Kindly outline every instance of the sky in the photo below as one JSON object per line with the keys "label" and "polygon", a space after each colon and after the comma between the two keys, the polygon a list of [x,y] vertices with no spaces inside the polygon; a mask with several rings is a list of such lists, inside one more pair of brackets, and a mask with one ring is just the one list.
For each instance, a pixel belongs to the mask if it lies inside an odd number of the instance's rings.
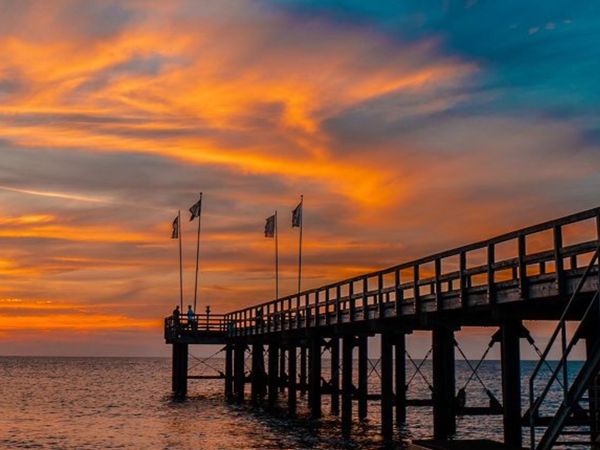
{"label": "sky", "polygon": [[[207,304],[217,313],[268,300],[273,296],[273,242],[263,237],[264,218],[279,210],[281,293],[295,291],[298,230],[290,228],[291,211],[304,193],[304,287],[312,287],[456,246],[600,204],[600,7],[596,1],[363,1],[287,0],[153,1],[0,0],[0,355],[160,355],[169,352],[162,340],[162,320],[179,301],[178,246],[170,237],[171,222],[179,209],[186,211],[204,192],[199,310]],[[185,304],[193,295],[195,226],[183,213]],[[493,330],[474,330],[468,339],[476,354]]]}

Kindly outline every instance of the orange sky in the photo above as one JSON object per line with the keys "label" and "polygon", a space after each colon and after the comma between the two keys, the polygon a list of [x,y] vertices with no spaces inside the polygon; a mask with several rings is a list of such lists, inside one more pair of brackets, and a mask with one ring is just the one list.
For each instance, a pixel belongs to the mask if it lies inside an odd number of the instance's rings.
{"label": "orange sky", "polygon": [[[0,306],[0,354],[157,354],[165,350],[161,343],[161,319],[178,301],[177,246],[169,238],[171,220],[178,209],[187,210],[201,190],[205,192],[204,232],[202,245],[201,306],[210,303],[214,311],[224,311],[268,299],[272,293],[272,243],[262,237],[263,220],[277,208],[281,213],[282,293],[290,292],[295,287],[297,234],[289,228],[289,214],[302,192],[305,196],[305,287],[309,287],[485,237],[523,225],[598,205],[598,163],[574,124],[550,117],[521,118],[508,114],[443,114],[478,95],[467,88],[486,68],[481,62],[440,52],[441,40],[435,35],[412,42],[395,41],[373,29],[321,19],[301,20],[245,0],[226,1],[202,8],[182,2],[133,1],[124,6],[101,7],[66,1],[22,5],[0,20]],[[186,298],[191,296],[194,249],[194,224],[184,223]]]}

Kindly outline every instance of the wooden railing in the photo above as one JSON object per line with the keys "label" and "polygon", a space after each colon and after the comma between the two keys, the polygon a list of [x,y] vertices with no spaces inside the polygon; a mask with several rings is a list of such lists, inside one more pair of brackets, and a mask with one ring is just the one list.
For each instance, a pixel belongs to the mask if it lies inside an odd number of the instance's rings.
{"label": "wooden railing", "polygon": [[[597,250],[600,244],[600,207],[589,210],[521,229],[472,244],[439,253],[384,269],[305,291],[229,313],[224,316],[225,328],[234,336],[266,333],[289,329],[308,328],[332,322],[341,323],[343,315],[348,322],[366,319],[364,311],[373,310],[378,311],[378,317],[387,317],[386,312],[393,303],[393,316],[405,315],[405,305],[412,305],[412,314],[431,310],[429,304],[434,303],[434,311],[444,309],[449,300],[458,300],[462,306],[466,306],[467,296],[474,291],[485,294],[488,304],[495,303],[498,290],[509,287],[517,287],[523,300],[529,297],[529,280],[536,276],[553,278],[559,294],[563,292],[566,271],[578,269],[581,257]],[[591,227],[592,238],[570,245],[564,245],[564,232],[566,227],[586,226]],[[528,251],[527,246],[535,243],[545,236],[549,243],[547,250]],[[512,246],[514,250],[506,258],[497,257],[500,248],[505,249]],[[356,311],[363,311],[359,318]]]}
{"label": "wooden railing", "polygon": [[183,335],[189,335],[201,333],[223,333],[228,330],[224,314],[196,314],[191,319],[186,315],[181,315],[177,320],[172,316],[165,318],[165,339],[171,339]]}

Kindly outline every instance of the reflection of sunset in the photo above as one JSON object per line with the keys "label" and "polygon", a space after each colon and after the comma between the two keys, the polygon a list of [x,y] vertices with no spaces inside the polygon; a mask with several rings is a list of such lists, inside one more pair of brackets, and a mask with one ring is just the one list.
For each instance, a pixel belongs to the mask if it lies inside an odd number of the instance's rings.
{"label": "reflection of sunset", "polygon": [[[302,193],[306,198],[304,286],[310,287],[386,266],[596,204],[599,168],[596,143],[585,126],[591,119],[570,122],[557,113],[523,112],[523,105],[510,106],[515,92],[508,93],[486,58],[451,49],[451,40],[441,32],[400,35],[360,21],[348,23],[326,14],[304,15],[282,6],[262,7],[253,1],[233,0],[206,9],[183,2],[156,3],[150,0],[107,6],[106,11],[68,0],[61,0],[50,10],[40,1],[18,10],[8,24],[0,20],[0,295],[5,299],[28,299],[21,302],[0,301],[0,336],[35,330],[60,330],[62,340],[76,339],[75,331],[116,332],[131,329],[152,329],[178,299],[177,256],[168,228],[178,209],[185,213],[201,190],[205,195],[201,257],[201,307],[210,302],[215,312],[270,299],[273,291],[273,246],[261,236],[264,217],[279,210],[282,292],[291,293],[296,285],[297,231],[290,228],[290,212]],[[194,226],[184,221],[185,291],[191,292]],[[537,104],[527,96],[529,109]]]}

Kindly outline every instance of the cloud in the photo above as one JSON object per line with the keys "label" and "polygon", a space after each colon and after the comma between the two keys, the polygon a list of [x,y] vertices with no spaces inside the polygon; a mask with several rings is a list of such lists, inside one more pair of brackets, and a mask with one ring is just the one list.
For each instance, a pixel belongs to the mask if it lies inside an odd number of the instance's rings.
{"label": "cloud", "polygon": [[[273,293],[272,242],[260,236],[264,219],[276,208],[281,215],[282,292],[292,292],[296,283],[297,231],[289,228],[289,215],[300,193],[305,194],[305,285],[309,287],[392,264],[580,208],[593,206],[599,186],[596,139],[589,133],[590,124],[543,108],[543,114],[513,109],[503,98],[507,78],[492,79],[493,64],[467,51],[450,51],[446,33],[428,28],[430,19],[410,16],[403,23],[420,23],[427,31],[399,35],[361,20],[341,20],[334,14],[309,14],[260,2],[236,0],[209,3],[140,1],[91,3],[64,0],[50,10],[43,2],[1,2],[0,7],[0,193],[1,297],[26,299],[33,306],[21,317],[35,317],[36,327],[28,336],[48,336],[43,323],[56,320],[57,341],[88,329],[103,334],[106,345],[132,329],[145,333],[178,302],[178,249],[169,238],[169,224],[179,208],[185,211],[203,190],[205,197],[201,253],[201,304],[210,303],[217,312],[268,299]],[[195,222],[183,228],[186,299],[193,279]],[[3,323],[13,331],[26,325],[24,318],[11,320],[16,310],[4,305]],[[537,83],[525,70],[514,79],[528,85]],[[37,305],[45,300],[58,307],[54,314]],[[479,14],[481,3],[469,7],[469,14]],[[563,23],[548,17],[538,23]]]}

